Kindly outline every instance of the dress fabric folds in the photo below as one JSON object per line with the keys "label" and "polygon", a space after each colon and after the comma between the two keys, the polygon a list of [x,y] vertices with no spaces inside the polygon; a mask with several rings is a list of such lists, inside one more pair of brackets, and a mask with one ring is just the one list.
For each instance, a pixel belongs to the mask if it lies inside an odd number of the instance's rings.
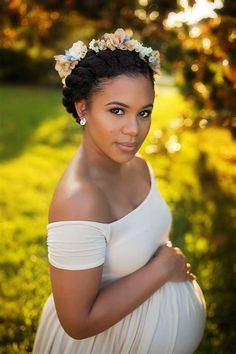
{"label": "dress fabric folds", "polygon": [[[206,320],[206,303],[201,289],[196,280],[181,282],[167,282],[143,303],[133,311],[111,327],[95,336],[80,340],[73,339],[63,329],[58,319],[52,294],[48,297],[41,314],[33,348],[33,354],[170,354],[193,354],[202,339]],[[105,223],[77,220],[52,222],[47,225],[47,235],[48,257],[49,262],[56,267],[69,270],[87,269],[103,265],[101,287],[117,280],[137,270],[146,264],[151,259],[159,245],[168,241],[172,220],[170,209],[159,192],[151,166],[148,164],[150,175],[151,186],[148,194],[142,203],[132,211],[120,219],[111,223]]]}

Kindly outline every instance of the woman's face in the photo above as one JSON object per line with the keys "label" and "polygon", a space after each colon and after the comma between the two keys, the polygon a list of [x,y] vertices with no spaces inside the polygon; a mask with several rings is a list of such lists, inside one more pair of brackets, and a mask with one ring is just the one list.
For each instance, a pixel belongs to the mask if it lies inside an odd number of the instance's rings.
{"label": "woman's face", "polygon": [[85,144],[93,149],[95,153],[107,157],[116,162],[125,162],[131,159],[139,149],[148,133],[151,122],[151,114],[154,98],[154,90],[151,81],[141,74],[134,77],[130,77],[125,75],[121,75],[111,79],[104,86],[103,90],[96,93],[92,96],[91,103],[85,114],[87,122],[84,131],[84,140]]}

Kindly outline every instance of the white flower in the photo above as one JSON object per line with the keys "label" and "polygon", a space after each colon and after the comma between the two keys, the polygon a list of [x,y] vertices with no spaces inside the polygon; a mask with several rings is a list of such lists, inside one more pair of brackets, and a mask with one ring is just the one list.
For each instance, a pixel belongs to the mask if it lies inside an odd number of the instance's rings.
{"label": "white flower", "polygon": [[68,60],[66,55],[57,55],[53,57],[55,58],[55,60],[59,62],[67,62]]}
{"label": "white flower", "polygon": [[74,43],[70,49],[65,51],[65,55],[58,55],[54,56],[56,63],[55,68],[58,72],[62,80],[63,84],[65,84],[65,79],[72,71],[79,62],[80,60],[84,58],[89,48],[97,52],[108,49],[113,50],[118,49],[123,50],[136,51],[141,59],[146,61],[153,71],[158,74],[160,73],[160,56],[159,51],[152,50],[152,47],[144,47],[141,43],[134,39],[131,39],[127,33],[121,28],[119,28],[113,33],[105,33],[99,40],[92,39],[89,44],[88,48],[86,46],[82,41],[78,41]]}
{"label": "white flower", "polygon": [[152,48],[150,47],[142,47],[140,50],[140,56],[143,60],[145,56],[149,56],[152,51]]}
{"label": "white flower", "polygon": [[148,60],[149,60],[149,63],[153,63],[157,61],[155,60],[157,60],[155,56],[150,56]]}
{"label": "white flower", "polygon": [[99,52],[101,50],[105,50],[106,48],[106,44],[104,40],[98,40],[92,39],[89,44],[89,48],[95,51],[95,52]]}
{"label": "white flower", "polygon": [[126,48],[128,48],[128,50],[132,50],[131,51],[133,50],[137,52],[139,52],[142,47],[141,43],[136,40],[132,39],[131,40],[127,40],[125,43]]}
{"label": "white flower", "polygon": [[122,28],[119,28],[115,31],[114,36],[114,37],[118,39],[120,43],[122,43],[129,37],[126,33]]}
{"label": "white flower", "polygon": [[55,69],[58,71],[59,75],[62,79],[63,84],[65,84],[65,79],[72,71],[78,63],[80,60],[84,58],[87,52],[87,48],[82,41],[77,41],[79,42],[74,43],[72,47],[69,50],[65,50],[65,55],[58,55],[54,56],[54,57],[56,61]]}
{"label": "white flower", "polygon": [[65,83],[65,79],[71,72],[78,63],[78,61],[77,60],[71,61],[65,60],[63,57],[61,60],[57,60],[56,63],[55,68],[61,78],[63,83]]}
{"label": "white flower", "polygon": [[95,52],[99,52],[99,47],[97,41],[94,39],[92,39],[89,44],[89,48],[95,51]]}
{"label": "white flower", "polygon": [[75,59],[82,60],[80,59],[84,58],[87,52],[87,48],[82,41],[77,41],[79,42],[74,43],[72,47],[68,50],[68,54],[74,58]]}

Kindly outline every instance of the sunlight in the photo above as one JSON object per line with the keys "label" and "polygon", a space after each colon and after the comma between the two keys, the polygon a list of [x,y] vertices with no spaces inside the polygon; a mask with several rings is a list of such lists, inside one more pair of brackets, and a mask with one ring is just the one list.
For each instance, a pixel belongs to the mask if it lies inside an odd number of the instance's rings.
{"label": "sunlight", "polygon": [[189,5],[187,0],[180,0],[180,4],[184,10],[177,13],[171,12],[169,13],[166,21],[165,22],[166,27],[171,28],[176,27],[180,27],[181,24],[186,23],[189,25],[193,25],[205,18],[213,18],[217,17],[217,13],[213,10],[223,8],[223,0],[216,0],[212,2],[205,0],[196,0],[195,4],[191,8]]}

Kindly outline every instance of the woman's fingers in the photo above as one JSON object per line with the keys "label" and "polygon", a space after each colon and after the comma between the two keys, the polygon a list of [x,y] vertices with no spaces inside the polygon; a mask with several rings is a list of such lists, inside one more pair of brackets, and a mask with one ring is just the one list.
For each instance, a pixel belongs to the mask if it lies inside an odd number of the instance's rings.
{"label": "woman's fingers", "polygon": [[169,240],[166,242],[166,246],[171,247],[173,247],[173,245],[171,241]]}
{"label": "woman's fingers", "polygon": [[192,273],[191,272],[192,268],[190,263],[187,262],[185,254],[183,253],[181,249],[172,245],[171,241],[167,241],[160,244],[153,257],[151,258],[155,258],[157,255],[159,260],[165,262],[165,269],[167,269],[167,271],[170,266],[172,266],[172,275],[170,276],[170,280],[177,281],[192,281],[197,279],[197,277]]}
{"label": "woman's fingers", "polygon": [[187,271],[186,276],[187,280],[191,280],[189,281],[196,280],[197,279],[196,275],[192,274],[194,273],[188,273]]}
{"label": "woman's fingers", "polygon": [[191,265],[190,263],[186,263],[187,271],[186,270],[186,275],[187,279],[193,281],[191,280],[195,280],[197,279],[196,274],[195,276],[192,272],[191,274]]}
{"label": "woman's fingers", "polygon": [[190,263],[186,263],[187,271],[187,273],[190,273],[191,269],[191,264]]}

